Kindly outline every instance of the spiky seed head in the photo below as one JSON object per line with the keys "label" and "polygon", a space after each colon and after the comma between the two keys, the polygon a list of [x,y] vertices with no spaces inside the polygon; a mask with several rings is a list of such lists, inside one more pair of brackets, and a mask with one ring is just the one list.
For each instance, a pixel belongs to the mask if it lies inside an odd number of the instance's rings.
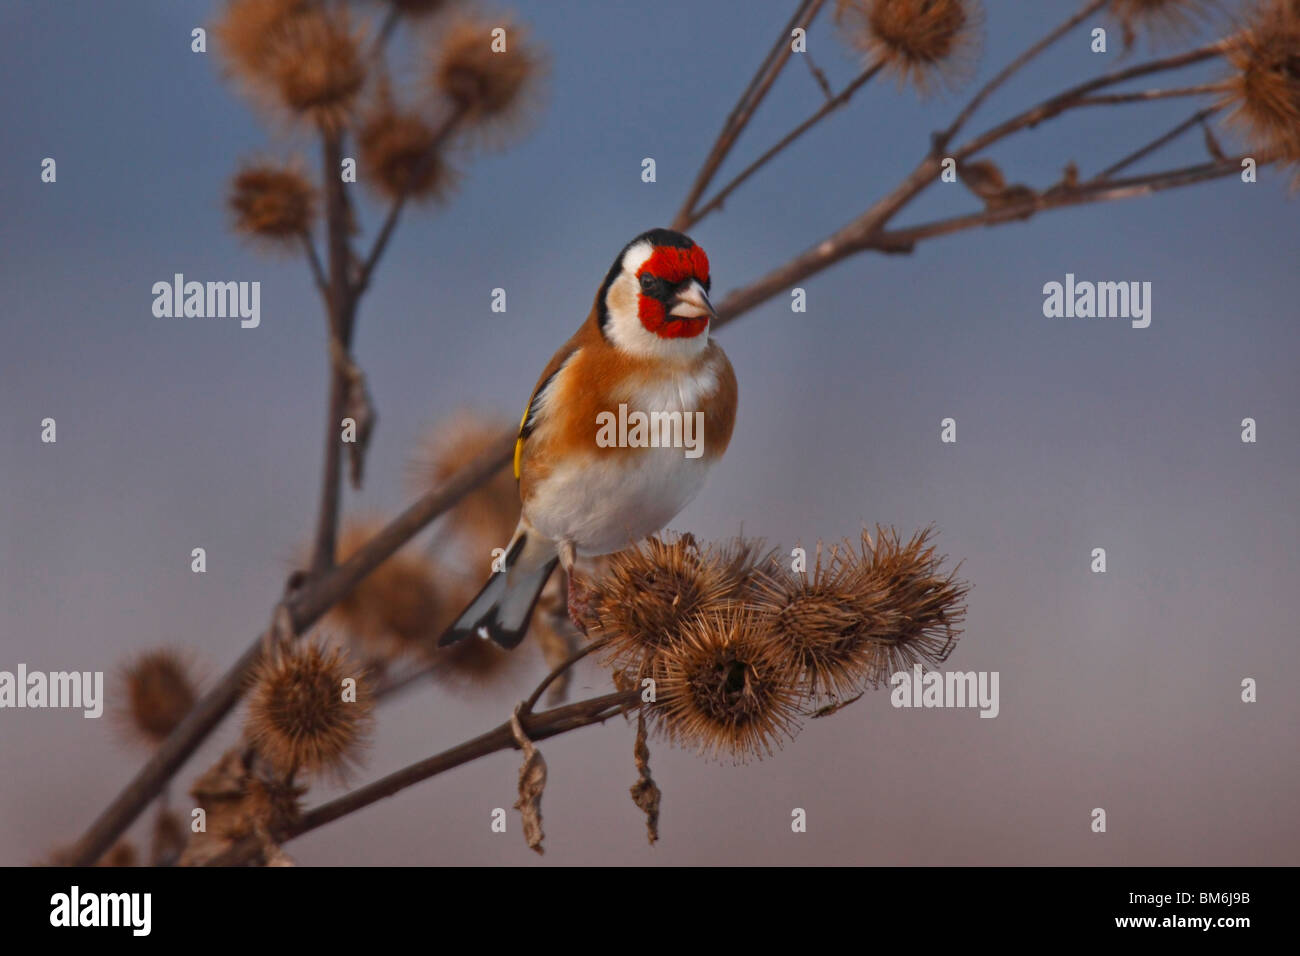
{"label": "spiky seed head", "polygon": [[229,199],[229,203],[237,230],[255,238],[277,242],[293,241],[309,232],[315,220],[317,205],[317,195],[314,184],[293,165],[255,164],[246,166],[233,177]]}
{"label": "spiky seed head", "polygon": [[276,771],[241,744],[222,754],[218,761],[196,779],[190,790],[196,805],[204,809],[206,816],[206,829],[188,835],[179,862],[182,866],[202,865],[229,849],[235,841],[256,834],[262,837],[278,832],[299,817],[300,801],[307,788],[280,777],[268,776]]}
{"label": "spiky seed head", "polygon": [[[315,775],[324,773],[340,779],[356,762],[367,740],[371,724],[373,703],[364,672],[339,648],[325,649],[312,642],[287,647],[266,655],[254,673],[245,728],[246,739],[258,754],[290,780],[295,773]],[[356,701],[344,700],[344,678],[352,678],[356,683]]]}
{"label": "spiky seed head", "polygon": [[[331,608],[327,615],[326,622],[359,641],[369,655],[384,658],[420,649],[437,637],[448,603],[441,599],[434,567],[425,556],[406,548],[386,559]],[[347,560],[382,529],[380,521],[357,520],[346,523],[339,537],[338,550],[341,560]]]}
{"label": "spiky seed head", "polygon": [[365,180],[386,197],[395,199],[404,195],[416,200],[443,199],[455,185],[455,175],[442,151],[436,148],[438,131],[418,113],[398,108],[385,98],[368,114],[360,129],[358,137]]}
{"label": "spiky seed head", "polygon": [[763,618],[741,604],[732,604],[693,617],[682,625],[677,639],[660,653],[656,702],[648,705],[648,718],[668,739],[713,759],[729,755],[737,762],[768,755],[797,732],[801,694],[764,625]]}
{"label": "spiky seed head", "polygon": [[694,617],[721,609],[737,592],[737,577],[728,575],[729,554],[699,547],[693,535],[687,534],[674,537],[651,537],[642,544],[611,556],[605,574],[591,585],[588,625],[594,636],[606,636],[611,640],[606,658],[618,669],[653,669],[656,656],[675,641],[683,626]]}
{"label": "spiky seed head", "polygon": [[1110,11],[1123,27],[1126,46],[1131,46],[1139,32],[1144,32],[1154,41],[1184,37],[1195,29],[1197,23],[1210,15],[1214,6],[1213,0],[1111,0]]}
{"label": "spiky seed head", "polygon": [[262,105],[308,121],[325,130],[338,130],[347,123],[356,98],[365,82],[367,65],[361,52],[361,32],[353,27],[346,6],[302,0],[229,0],[214,28],[229,69]]}
{"label": "spiky seed head", "polygon": [[849,696],[879,678],[880,651],[873,639],[876,621],[870,595],[861,585],[862,577],[847,547],[835,549],[825,556],[819,543],[813,572],[792,573],[783,567],[769,566],[753,584],[753,605],[764,617],[774,645],[785,655],[794,677],[809,696]]}
{"label": "spiky seed head", "polygon": [[360,37],[351,24],[345,7],[339,6],[313,6],[281,24],[270,51],[269,70],[282,103],[294,114],[308,119],[323,129],[337,130],[345,125],[355,100],[365,81],[366,71],[361,51]]}
{"label": "spiky seed head", "polygon": [[227,0],[213,26],[213,32],[218,41],[217,47],[226,62],[227,67],[248,85],[257,85],[267,81],[275,42],[285,24],[308,8],[313,0]]}
{"label": "spiky seed head", "polygon": [[841,35],[852,48],[864,54],[869,62],[880,62],[904,84],[909,82],[922,94],[930,92],[936,84],[954,86],[970,74],[978,44],[978,26],[981,10],[977,0],[838,0],[834,18]]}
{"label": "spiky seed head", "polygon": [[163,648],[145,652],[129,662],[123,671],[127,712],[124,716],[132,732],[147,743],[156,744],[167,738],[193,707],[197,695],[195,683],[181,654],[171,649]]}
{"label": "spiky seed head", "polygon": [[1229,46],[1225,56],[1232,68],[1224,104],[1234,108],[1227,121],[1243,133],[1249,149],[1276,157],[1285,164],[1300,163],[1300,4],[1293,0],[1268,0],[1254,6],[1240,38]]}
{"label": "spiky seed head", "polygon": [[946,661],[961,633],[960,625],[965,619],[968,585],[956,577],[958,567],[946,573],[942,569],[947,556],[938,555],[932,541],[932,529],[926,527],[904,544],[893,529],[877,528],[876,541],[864,530],[859,560],[853,565],[854,585],[870,628],[868,640],[875,645],[878,654],[875,674],[869,675],[874,684],[888,679],[893,673],[911,668],[917,663],[934,667]]}
{"label": "spiky seed head", "polygon": [[[487,451],[510,426],[472,409],[463,409],[454,413],[431,429],[415,449],[408,471],[410,488],[416,494],[423,494],[440,487],[455,473]],[[507,546],[518,522],[521,509],[519,489],[510,469],[505,467],[463,498],[444,519],[449,526],[470,539],[470,546],[481,550]]]}
{"label": "spiky seed head", "polygon": [[[543,61],[526,28],[508,20],[498,21],[471,16],[462,16],[450,23],[440,36],[435,54],[433,84],[463,115],[462,125],[485,132],[489,138],[499,138],[526,112],[540,79]],[[506,49],[492,49],[503,41]],[[493,30],[504,30],[504,37]]]}

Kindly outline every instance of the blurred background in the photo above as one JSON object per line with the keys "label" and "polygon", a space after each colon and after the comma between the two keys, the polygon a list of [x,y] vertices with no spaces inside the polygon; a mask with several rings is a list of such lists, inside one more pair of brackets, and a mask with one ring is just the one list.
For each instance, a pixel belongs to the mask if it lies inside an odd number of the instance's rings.
{"label": "blurred background", "polygon": [[[740,414],[730,452],[674,527],[705,539],[758,534],[784,549],[857,534],[863,523],[939,529],[939,543],[972,584],[967,629],[946,667],[1000,672],[1001,711],[892,709],[886,689],[806,728],[774,758],[734,767],[651,742],[651,768],[664,792],[659,844],[651,848],[632,800],[632,728],[618,719],[546,742],[545,857],[526,850],[513,811],[508,835],[490,833],[490,810],[514,803],[518,754],[496,753],[286,845],[302,864],[1294,864],[1300,861],[1300,768],[1294,756],[1300,704],[1287,675],[1297,672],[1300,447],[1295,206],[1282,173],[1264,169],[1256,185],[1227,180],[926,242],[911,256],[858,256],[808,281],[806,314],[781,295],[719,333],[741,383]],[[217,55],[190,52],[190,30],[215,16],[212,3],[11,0],[0,7],[0,82],[5,148],[0,151],[0,669],[116,671],[130,655],[165,643],[186,648],[211,683],[259,632],[310,537],[317,505],[328,347],[320,305],[301,257],[268,255],[233,234],[225,204],[229,179],[244,156],[317,155],[311,140],[256,114],[223,77]],[[361,493],[345,492],[345,514],[390,517],[412,499],[409,463],[427,429],[466,405],[513,425],[542,366],[583,318],[613,256],[632,235],[671,220],[728,111],[791,11],[789,0],[612,4],[556,0],[517,9],[550,60],[530,135],[507,150],[468,153],[457,193],[445,206],[407,213],[362,305],[354,345],[380,416]],[[908,172],[965,99],[939,93],[925,100],[881,77],[690,231],[711,259],[716,294],[754,279],[842,226]],[[66,710],[0,712],[0,864],[28,864],[79,835],[145,759],[113,723]],[[547,669],[532,642],[504,678],[480,688],[422,684],[380,707],[362,783],[498,725]],[[1071,159],[1089,176],[1184,117],[1189,107],[1154,104],[1080,112],[1009,140],[991,152],[1009,179],[1049,186]],[[153,317],[151,286],[179,271],[188,279],[261,281],[261,324]],[[1121,60],[1118,30],[1106,56],[1088,52],[1086,28],[1054,47],[977,115],[970,132]],[[1070,272],[1080,279],[1151,281],[1152,322],[1044,319],[1042,286]],[[1031,4],[987,1],[979,82],[1076,8],[1064,0]],[[721,182],[818,106],[823,96],[800,63],[791,64],[717,180]],[[838,90],[860,67],[823,15],[807,46]],[[898,225],[978,208],[960,185],[932,187]],[[229,720],[176,779],[173,803],[239,733]],[[1138,169],[1201,162],[1197,133]],[[608,674],[584,661],[572,699],[608,690]],[[384,209],[358,192],[359,221],[370,236]],[[40,443],[42,418],[58,420],[57,444]],[[942,418],[957,419],[957,444],[939,442]],[[57,159],[57,184],[40,182],[41,158]],[[1239,440],[1244,416],[1259,422],[1256,445]],[[807,810],[807,834],[790,832],[791,808]],[[1089,572],[1094,547],[1107,549],[1107,574]],[[1090,832],[1092,808],[1106,808],[1108,833]],[[1258,680],[1258,703],[1240,702],[1243,678]],[[190,572],[193,547],[207,549],[207,573]],[[507,289],[508,312],[489,310],[494,287]],[[656,159],[657,182],[640,181],[642,157]]]}

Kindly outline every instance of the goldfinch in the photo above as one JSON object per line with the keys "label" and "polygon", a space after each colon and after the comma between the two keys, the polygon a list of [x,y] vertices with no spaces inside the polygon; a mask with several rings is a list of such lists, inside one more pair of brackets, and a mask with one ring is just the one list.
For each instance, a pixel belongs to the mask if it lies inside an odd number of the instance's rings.
{"label": "goldfinch", "polygon": [[587,320],[547,364],[524,411],[515,448],[514,467],[523,513],[505,554],[503,565],[438,642],[444,646],[478,633],[509,649],[521,643],[540,593],[558,562],[570,573],[577,556],[594,556],[622,550],[664,527],[699,492],[709,467],[723,455],[732,436],[737,404],[737,382],[730,362],[708,333],[716,313],[709,299],[709,265],[705,251],[682,233],[657,228],[634,238],[618,255],[600,287]]}

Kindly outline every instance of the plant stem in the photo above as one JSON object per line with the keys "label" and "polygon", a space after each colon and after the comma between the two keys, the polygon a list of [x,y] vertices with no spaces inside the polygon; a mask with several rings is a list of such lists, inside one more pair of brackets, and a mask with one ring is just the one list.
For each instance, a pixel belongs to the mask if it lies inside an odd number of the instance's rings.
{"label": "plant stem", "polygon": [[883,64],[876,63],[857,76],[841,93],[830,98],[814,113],[756,159],[689,217],[682,228],[690,228],[715,209],[720,209],[730,194],[756,172],[826,116],[847,103],[854,93],[874,77],[881,69]]}
{"label": "plant stem", "polygon": [[786,64],[792,52],[791,33],[797,27],[807,28],[819,11],[825,0],[801,0],[800,4],[737,102],[701,167],[681,207],[673,220],[672,228],[679,231],[687,229],[692,216],[692,212],[735,143]]}
{"label": "plant stem", "polygon": [[1179,136],[1192,127],[1202,122],[1223,107],[1213,106],[1198,111],[1166,133],[1113,164],[1094,177],[1093,182],[1105,180],[1143,158]]}
{"label": "plant stem", "polygon": [[[78,841],[72,865],[93,864],[139,815],[242,696],[247,677],[259,660],[266,635],[256,638],[223,677],[197,704]],[[435,518],[445,512],[507,464],[513,451],[514,434],[505,435],[436,489],[421,497],[343,563],[319,578],[313,578],[284,602],[296,636],[303,634],[362,579]]]}
{"label": "plant stem", "polygon": [[942,150],[987,98],[1023,67],[1085,19],[1106,5],[1111,0],[1091,0],[1085,6],[1018,56],[978,91],[945,131],[936,137],[936,148]]}
{"label": "plant stem", "polygon": [[1108,73],[1068,89],[1035,105],[985,132],[961,147],[952,155],[960,161],[1019,130],[1031,127],[1076,106],[1093,91],[1144,75],[1180,68],[1219,56],[1231,41],[1230,37],[1211,44],[1178,54]]}
{"label": "plant stem", "polygon": [[[326,196],[326,211],[328,270],[327,304],[330,337],[343,355],[350,349],[354,300],[348,277],[350,257],[347,229],[347,201],[340,173],[342,154],[342,137],[338,132],[326,131],[322,137],[322,183]],[[348,383],[344,368],[332,346],[328,353],[330,383],[325,438],[325,450],[320,500],[310,568],[311,575],[321,575],[334,565],[341,490],[342,420],[347,401]]]}
{"label": "plant stem", "polygon": [[1242,157],[1123,179],[1094,180],[1074,188],[1039,194],[1021,203],[896,230],[885,231],[857,245],[857,250],[897,251],[924,239],[951,234],[980,226],[997,225],[1010,220],[1024,219],[1037,212],[1071,206],[1126,199],[1223,177],[1240,171]]}
{"label": "plant stem", "polygon": [[[511,722],[507,721],[490,731],[441,753],[424,759],[305,813],[297,821],[275,836],[277,843],[281,843],[353,813],[415,784],[497,751],[518,748]],[[613,693],[563,706],[537,714],[519,713],[519,719],[529,740],[538,741],[607,720],[639,702],[639,690],[631,690]],[[262,849],[256,838],[247,838],[209,862],[207,866],[233,866],[251,862]]]}

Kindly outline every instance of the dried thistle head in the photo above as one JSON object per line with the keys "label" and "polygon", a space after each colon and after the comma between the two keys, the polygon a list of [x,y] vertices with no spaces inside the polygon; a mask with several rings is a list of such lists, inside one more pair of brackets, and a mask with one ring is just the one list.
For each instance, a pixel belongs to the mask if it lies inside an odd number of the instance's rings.
{"label": "dried thistle head", "polygon": [[120,716],[133,735],[149,744],[157,744],[166,739],[192,708],[198,694],[188,664],[180,652],[167,648],[160,648],[143,653],[128,662],[121,672],[124,688],[125,712]]}
{"label": "dried thistle head", "polygon": [[[299,772],[311,775],[324,773],[340,779],[358,760],[359,752],[367,740],[372,720],[373,700],[363,671],[338,648],[325,649],[314,643],[299,643],[266,654],[253,675],[244,734],[252,749],[288,780]],[[350,678],[355,682],[355,700],[346,699],[344,680]]]}
{"label": "dried thistle head", "polygon": [[337,130],[345,125],[356,97],[365,82],[366,70],[361,48],[361,39],[350,23],[346,7],[339,5],[324,6],[316,5],[281,23],[270,51],[269,72],[281,101],[293,114],[304,117],[323,129]]}
{"label": "dried thistle head", "polygon": [[878,663],[873,682],[887,680],[889,675],[921,663],[934,667],[946,661],[962,631],[959,626],[965,619],[968,585],[956,577],[957,569],[944,573],[945,556],[937,555],[930,528],[923,529],[904,544],[893,529],[877,528],[876,541],[864,530],[860,552],[852,566],[860,601],[866,609],[870,631],[869,640],[877,647]]}
{"label": "dried thistle head", "polygon": [[977,0],[838,0],[834,17],[837,26],[846,42],[873,62],[880,62],[904,84],[910,82],[922,94],[930,92],[936,84],[952,86],[965,79],[971,70],[978,45],[978,26],[981,12]]}
{"label": "dried thistle head", "polygon": [[731,597],[740,600],[748,596],[769,570],[777,566],[775,549],[768,546],[763,538],[736,537],[709,545],[709,550],[724,577],[731,582]]}
{"label": "dried thistle head", "polygon": [[1243,132],[1249,149],[1278,158],[1282,163],[1300,163],[1300,4],[1293,0],[1267,0],[1253,7],[1245,29],[1238,40],[1230,45],[1225,55],[1232,69],[1225,104],[1234,107],[1228,121]]}
{"label": "dried thistle head", "polygon": [[1215,5],[1211,0],[1111,0],[1109,11],[1119,20],[1124,32],[1125,47],[1131,47],[1138,33],[1144,32],[1153,40],[1182,38],[1193,31],[1199,21],[1209,16]]}
{"label": "dried thistle head", "polygon": [[764,616],[775,643],[785,653],[793,674],[810,697],[828,696],[841,699],[888,680],[893,673],[919,662],[936,665],[944,661],[954,646],[965,611],[966,585],[941,569],[944,558],[935,554],[928,528],[903,545],[891,529],[878,529],[875,544],[864,530],[860,550],[845,542],[834,547],[824,563],[820,541],[814,571],[795,573],[773,566],[763,572],[753,589],[753,608]]}
{"label": "dried thistle head", "polygon": [[693,535],[686,534],[675,537],[651,537],[640,545],[610,556],[605,574],[590,584],[588,627],[593,636],[605,636],[611,640],[607,658],[618,669],[653,669],[657,658],[676,641],[683,627],[695,617],[718,611],[737,595],[739,575],[735,573],[734,554],[717,549],[700,549]]}
{"label": "dried thistle head", "polygon": [[286,110],[292,116],[306,119],[325,130],[338,130],[345,124],[366,78],[366,64],[362,54],[360,33],[352,25],[345,5],[327,4],[314,0],[229,0],[214,28],[230,69],[263,103]]}
{"label": "dried thistle head", "polygon": [[269,74],[271,58],[276,39],[287,22],[306,11],[314,0],[227,0],[217,20],[213,25],[213,31],[228,68],[250,86],[265,82]]}
{"label": "dried thistle head", "polygon": [[193,783],[190,791],[197,805],[206,812],[206,829],[188,835],[179,859],[179,866],[202,865],[220,855],[238,841],[249,836],[257,836],[265,841],[298,818],[305,787],[267,774],[268,769],[252,752],[241,746],[227,751]]}
{"label": "dried thistle head", "polygon": [[[442,600],[433,566],[424,555],[405,548],[385,560],[330,609],[326,622],[358,640],[368,654],[383,658],[418,649],[441,634],[440,625],[450,602]],[[339,537],[338,552],[341,560],[347,560],[378,533],[382,526],[379,521],[351,521],[345,525]]]}
{"label": "dried thistle head", "polygon": [[462,126],[479,131],[489,140],[498,140],[530,112],[544,66],[540,52],[533,44],[526,28],[507,19],[490,19],[479,16],[461,15],[447,25],[438,38],[434,59],[433,85],[463,115]]}
{"label": "dried thistle head", "polygon": [[[441,486],[455,473],[485,452],[509,429],[509,425],[468,409],[462,409],[441,422],[426,435],[414,452],[408,471],[411,491],[422,494]],[[470,538],[470,546],[482,549],[485,557],[493,547],[505,547],[509,543],[519,519],[521,508],[518,486],[510,468],[502,468],[490,479],[464,497],[444,519],[450,527]]]}
{"label": "dried thistle head", "polygon": [[397,108],[387,96],[382,96],[363,122],[358,134],[361,158],[367,182],[388,198],[395,199],[405,195],[415,200],[444,199],[455,186],[456,176],[442,151],[437,148],[438,131],[418,113]]}
{"label": "dried thistle head", "polygon": [[312,182],[295,167],[258,164],[245,166],[233,178],[228,201],[237,230],[255,238],[277,242],[293,241],[309,232],[314,222],[317,208],[317,192]]}
{"label": "dried thistle head", "polygon": [[809,696],[847,696],[879,678],[880,652],[873,638],[873,593],[862,587],[863,578],[853,560],[844,560],[848,550],[833,549],[824,562],[820,541],[812,572],[792,572],[782,567],[768,566],[753,587],[753,605],[763,615],[775,646],[786,656],[793,676]]}
{"label": "dried thistle head", "polygon": [[741,604],[732,603],[694,617],[683,624],[675,639],[660,655],[655,702],[647,705],[649,718],[668,739],[710,757],[730,756],[737,762],[770,754],[797,731],[802,695],[761,616]]}

